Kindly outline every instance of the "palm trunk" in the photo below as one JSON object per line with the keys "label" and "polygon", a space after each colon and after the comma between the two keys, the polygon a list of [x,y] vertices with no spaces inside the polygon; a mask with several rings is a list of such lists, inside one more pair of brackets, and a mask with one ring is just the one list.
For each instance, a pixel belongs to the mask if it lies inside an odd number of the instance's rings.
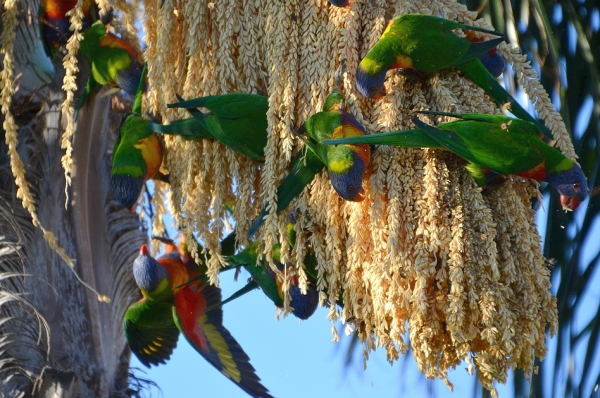
{"label": "palm trunk", "polygon": [[[123,111],[113,111],[111,104],[123,106],[114,96],[93,95],[79,114],[76,137],[73,147],[74,166],[66,209],[65,178],[60,159],[64,152],[60,146],[63,125],[60,108],[65,95],[60,88],[62,79],[56,73],[50,85],[27,100],[26,84],[20,86],[20,105],[13,110],[19,124],[19,151],[26,167],[27,178],[37,199],[37,211],[42,225],[56,235],[58,242],[76,262],[75,272],[88,284],[101,294],[110,297],[111,303],[98,302],[97,295],[78,281],[75,275],[44,239],[41,231],[31,225],[31,219],[17,198],[5,147],[1,154],[0,231],[0,327],[0,384],[1,396],[19,396],[100,397],[128,395],[128,366],[130,353],[125,340],[122,325],[123,312],[138,294],[129,268],[141,244],[147,239],[136,214],[131,214],[116,203],[110,190],[110,154]],[[24,12],[16,47],[29,49],[14,53],[20,57],[16,68],[31,68],[32,58],[39,55],[30,44],[38,40],[37,23],[29,23]]]}

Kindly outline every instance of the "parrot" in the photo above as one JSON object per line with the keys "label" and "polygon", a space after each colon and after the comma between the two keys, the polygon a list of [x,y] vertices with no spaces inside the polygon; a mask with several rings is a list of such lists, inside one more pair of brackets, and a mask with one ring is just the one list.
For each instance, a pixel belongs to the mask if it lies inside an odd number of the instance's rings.
{"label": "parrot", "polygon": [[[453,66],[462,72],[474,83],[480,87],[502,107],[506,105],[516,117],[532,122],[542,131],[547,139],[553,138],[551,132],[534,118],[497,82],[495,75],[501,74],[503,69],[503,59],[496,52],[496,46],[505,39],[500,33],[462,24],[430,15],[412,14],[403,14],[393,18],[377,43],[360,62],[356,72],[356,86],[362,95],[377,99],[386,94],[383,86],[387,70],[391,68],[401,68],[415,71],[423,75]],[[480,38],[475,38],[472,31],[482,32],[502,37],[482,42]],[[460,37],[453,33],[454,29],[466,30],[466,38]],[[480,56],[487,65],[483,64]]]}
{"label": "parrot", "polygon": [[472,42],[467,38],[457,36],[453,31],[454,29],[473,30],[501,36],[499,33],[428,15],[416,14],[406,14],[393,17],[377,43],[360,62],[355,77],[357,89],[365,96],[375,98],[381,97],[386,73],[390,68],[412,69],[424,74],[430,73],[469,61],[488,51],[505,39],[501,37],[483,42]]}
{"label": "parrot", "polygon": [[[298,131],[299,135],[306,132],[308,139],[302,138],[306,145],[293,159],[291,169],[280,185],[277,190],[277,213],[285,209],[292,199],[298,195],[323,168],[327,168],[329,177],[333,187],[342,198],[349,201],[362,201],[365,196],[362,186],[363,177],[369,166],[370,160],[370,147],[366,145],[345,145],[334,148],[329,146],[322,145],[322,141],[329,138],[336,139],[366,135],[364,127],[351,115],[344,111],[344,98],[338,89],[334,89],[326,99],[322,112],[318,112],[307,120]],[[248,231],[248,236],[253,235],[262,223],[267,212],[266,205]]]}
{"label": "parrot", "polygon": [[83,38],[80,44],[80,51],[87,59],[90,65],[93,80],[91,79],[89,85],[93,82],[95,82],[102,86],[107,85],[114,87],[118,87],[133,96],[135,95],[142,75],[141,68],[137,61],[135,52],[132,46],[124,40],[107,31],[106,27],[101,21],[97,21],[89,28],[83,32]]}
{"label": "parrot", "polygon": [[[78,0],[41,0],[40,7],[41,31],[47,54],[53,58],[57,51],[61,46],[65,45],[73,33],[70,29],[70,18],[65,14],[76,6]],[[82,30],[88,29],[97,18],[98,13],[95,4],[92,0],[83,0],[82,5],[82,10],[84,15],[82,19]]]}
{"label": "parrot", "polygon": [[[253,242],[241,252],[233,256],[228,256],[228,262],[235,266],[243,266],[249,272],[253,279],[273,303],[279,308],[283,308],[284,302],[284,295],[282,289],[282,282],[275,273],[264,260],[261,264],[257,264],[258,254],[258,242]],[[316,310],[319,302],[319,294],[316,288],[316,281],[309,277],[309,283],[306,295],[302,294],[298,284],[298,276],[292,277],[292,285],[289,289],[289,293],[291,297],[290,305],[293,309],[292,313],[298,318],[304,320],[308,319]],[[280,262],[281,248],[281,244],[276,244],[273,249],[273,258],[275,263],[280,271],[285,272],[285,266]]]}
{"label": "parrot", "polygon": [[143,295],[142,299],[128,307],[124,317],[124,327],[127,340],[132,351],[144,365],[148,366],[166,363],[177,343],[178,336],[181,332],[198,353],[219,371],[252,397],[272,397],[260,381],[247,355],[239,344],[223,325],[223,315],[222,308],[216,305],[221,301],[221,290],[217,287],[209,284],[206,277],[188,283],[189,280],[206,271],[198,266],[181,245],[179,249],[173,244],[167,245],[164,255],[157,259],[150,257],[147,245],[143,244],[133,266],[134,278]]}
{"label": "parrot", "polygon": [[[125,116],[119,129],[119,133],[114,145],[111,176],[111,187],[118,202],[132,212],[145,182],[156,175],[162,163],[163,153],[162,144],[158,137],[150,128],[150,122],[141,116],[141,98],[143,93],[144,81],[141,77],[132,112]],[[146,65],[144,65],[142,76],[145,75]]]}
{"label": "parrot", "polygon": [[[197,98],[186,101],[179,97],[180,102],[166,105],[170,108],[186,108],[193,118],[180,120],[168,125],[152,124],[151,128],[155,131],[160,133],[178,135],[187,140],[192,140],[210,138],[217,140],[237,152],[247,156],[253,160],[264,161],[264,149],[267,143],[267,124],[268,98],[260,95],[237,93],[209,96]],[[206,108],[211,112],[205,113],[199,111],[198,107]]]}
{"label": "parrot", "polygon": [[323,141],[327,145],[350,144],[379,144],[412,147],[443,149],[454,153],[468,162],[467,168],[480,186],[490,177],[481,178],[487,173],[518,176],[547,182],[559,192],[561,205],[566,209],[575,210],[587,197],[589,192],[585,175],[579,165],[542,140],[542,134],[535,124],[528,121],[497,115],[475,114],[461,114],[431,111],[426,111],[422,113],[455,117],[459,120],[441,124],[434,128],[414,117],[413,122],[419,129],[384,133],[361,137]]}

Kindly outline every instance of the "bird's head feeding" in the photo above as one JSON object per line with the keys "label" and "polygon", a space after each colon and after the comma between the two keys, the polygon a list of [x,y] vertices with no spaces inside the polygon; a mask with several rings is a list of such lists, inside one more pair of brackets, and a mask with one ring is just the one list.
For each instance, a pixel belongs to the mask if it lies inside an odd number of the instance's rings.
{"label": "bird's head feeding", "polygon": [[547,180],[560,194],[560,201],[563,209],[576,210],[583,201],[587,198],[589,191],[586,178],[581,168],[575,163],[572,168],[548,175]]}
{"label": "bird's head feeding", "polygon": [[149,295],[153,296],[162,292],[170,285],[170,277],[166,269],[152,257],[149,252],[146,243],[141,248],[138,256],[135,260],[133,266],[134,279],[135,279],[137,285],[145,296]]}
{"label": "bird's head feeding", "polygon": [[365,192],[362,186],[363,177],[365,172],[365,165],[355,152],[352,152],[352,164],[344,172],[336,172],[333,168],[329,168],[329,177],[333,187],[342,198],[348,201],[361,202],[365,197]]}
{"label": "bird's head feeding", "polygon": [[383,69],[377,73],[369,74],[363,65],[365,61],[364,59],[358,67],[357,67],[355,79],[357,88],[362,95],[371,98],[378,99],[385,95],[384,85],[387,69]]}

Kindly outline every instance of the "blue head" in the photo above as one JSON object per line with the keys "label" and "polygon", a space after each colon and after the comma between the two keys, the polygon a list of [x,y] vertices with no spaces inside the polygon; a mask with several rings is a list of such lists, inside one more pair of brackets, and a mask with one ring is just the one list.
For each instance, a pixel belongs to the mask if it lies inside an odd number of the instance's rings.
{"label": "blue head", "polygon": [[356,73],[355,79],[357,88],[361,94],[367,97],[371,98],[378,99],[385,95],[385,91],[383,88],[386,76],[387,68],[383,68],[380,72],[376,73],[372,76],[368,74],[363,67],[359,64]]}
{"label": "blue head", "polygon": [[581,202],[582,202],[587,198],[589,191],[586,178],[581,168],[575,163],[571,169],[558,172],[547,175],[546,180],[552,186],[559,192],[561,196],[560,200],[563,208],[574,210],[578,208]]}
{"label": "blue head", "polygon": [[170,281],[169,275],[166,269],[151,256],[145,243],[141,248],[138,256],[135,260],[133,266],[134,280],[135,278],[136,283],[145,296],[148,294],[159,293],[163,291],[165,287],[169,285]]}
{"label": "blue head", "polygon": [[142,177],[137,178],[124,174],[115,174],[111,176],[111,186],[114,194],[118,202],[123,206],[132,211],[134,206],[135,205],[142,190],[144,182],[144,178]]}
{"label": "blue head", "polygon": [[[116,84],[123,90],[129,94],[135,97],[142,74],[142,70],[137,64],[136,60],[132,59],[132,62],[129,68],[122,70],[117,73],[116,80]],[[146,84],[144,83],[143,91],[146,92]]]}
{"label": "blue head", "polygon": [[308,319],[317,309],[319,300],[319,294],[316,289],[315,284],[311,282],[308,287],[306,296],[302,294],[300,288],[295,284],[290,287],[289,291],[291,299],[290,302],[290,306],[294,309],[292,313],[298,318],[304,320]]}
{"label": "blue head", "polygon": [[499,54],[495,48],[480,55],[479,58],[488,71],[495,77],[499,77],[503,72],[505,68],[505,61],[503,57]]}
{"label": "blue head", "polygon": [[328,169],[328,173],[332,186],[341,197],[346,200],[360,202],[365,198],[365,193],[362,184],[363,178],[365,171],[365,166],[364,162],[356,152],[351,150],[349,152],[352,158],[351,165],[347,170],[341,173],[338,173]]}
{"label": "blue head", "polygon": [[328,0],[331,5],[338,7],[347,7],[349,4],[349,0]]}

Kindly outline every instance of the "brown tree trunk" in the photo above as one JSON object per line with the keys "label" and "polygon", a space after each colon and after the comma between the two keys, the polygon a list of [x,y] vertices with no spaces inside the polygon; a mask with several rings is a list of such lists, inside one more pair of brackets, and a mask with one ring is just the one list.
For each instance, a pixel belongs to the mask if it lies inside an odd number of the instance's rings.
{"label": "brown tree trunk", "polygon": [[[19,152],[26,167],[27,178],[36,197],[38,214],[42,225],[56,235],[58,244],[76,261],[75,272],[99,293],[110,298],[110,303],[100,302],[96,294],[79,282],[72,271],[44,239],[41,231],[31,225],[31,219],[15,195],[15,188],[5,147],[0,156],[1,208],[0,225],[3,235],[0,239],[0,381],[1,396],[103,397],[128,395],[128,367],[130,354],[124,336],[122,321],[126,306],[138,297],[130,266],[140,246],[147,238],[136,214],[131,214],[115,202],[110,189],[110,163],[112,147],[125,106],[117,97],[99,94],[91,96],[79,114],[73,148],[74,166],[66,209],[65,178],[61,162],[64,151],[60,146],[64,123],[61,116],[61,103],[65,97],[61,89],[63,72],[54,75],[47,86],[32,96],[30,84],[20,84],[17,96],[21,99],[13,108],[19,127]],[[37,22],[23,3],[22,19],[15,49],[17,68],[15,75],[27,76],[38,75],[32,68],[40,54],[34,49],[39,38]]]}

